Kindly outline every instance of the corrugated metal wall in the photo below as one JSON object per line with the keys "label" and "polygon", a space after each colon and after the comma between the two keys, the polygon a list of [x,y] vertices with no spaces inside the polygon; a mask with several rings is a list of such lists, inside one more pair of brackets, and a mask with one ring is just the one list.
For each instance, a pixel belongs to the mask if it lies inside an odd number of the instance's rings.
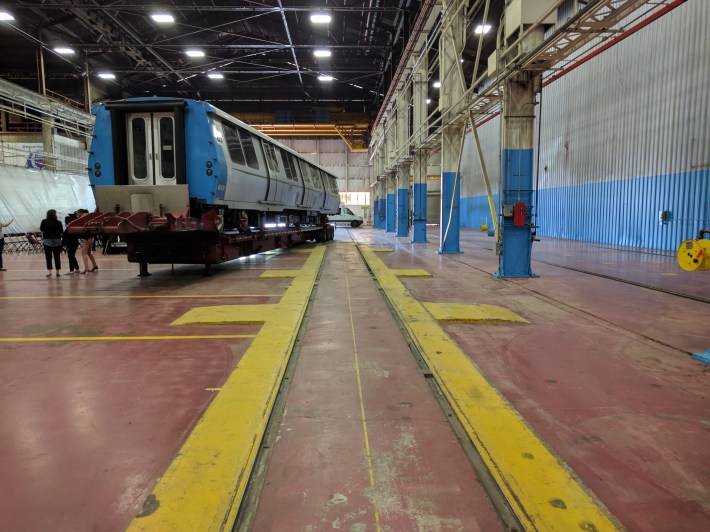
{"label": "corrugated metal wall", "polygon": [[[706,31],[710,23],[710,1],[691,0],[546,87],[542,96],[538,222],[540,235],[660,249],[675,249],[681,241],[694,236],[700,227],[710,225],[710,44]],[[468,143],[462,172],[473,177],[475,184],[464,184],[462,204],[471,206],[468,210],[462,209],[462,225],[478,226],[485,201],[474,146]],[[479,132],[497,191],[498,119],[484,125]],[[659,210],[670,212],[667,223],[659,223]]]}
{"label": "corrugated metal wall", "polygon": [[279,138],[279,142],[283,143],[312,161],[324,167],[338,177],[338,187],[341,192],[350,191],[356,191],[369,192],[369,179],[370,171],[368,157],[368,153],[351,152],[346,143],[341,139],[319,138]]}

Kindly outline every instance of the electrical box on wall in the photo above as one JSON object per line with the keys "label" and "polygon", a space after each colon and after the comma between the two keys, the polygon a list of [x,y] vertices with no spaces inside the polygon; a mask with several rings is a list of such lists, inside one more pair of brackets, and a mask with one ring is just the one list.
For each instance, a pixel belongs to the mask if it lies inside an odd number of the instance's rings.
{"label": "electrical box on wall", "polygon": [[[522,26],[528,24],[533,24],[557,2],[554,0],[512,0],[505,11],[505,38],[509,37]],[[554,24],[557,20],[557,13],[555,10],[543,20],[543,24]]]}
{"label": "electrical box on wall", "polygon": [[664,224],[670,221],[672,212],[664,210],[660,210],[659,213],[659,223]]}
{"label": "electrical box on wall", "polygon": [[512,204],[504,204],[503,207],[503,212],[502,210],[503,217],[509,218],[514,216],[514,205]]}

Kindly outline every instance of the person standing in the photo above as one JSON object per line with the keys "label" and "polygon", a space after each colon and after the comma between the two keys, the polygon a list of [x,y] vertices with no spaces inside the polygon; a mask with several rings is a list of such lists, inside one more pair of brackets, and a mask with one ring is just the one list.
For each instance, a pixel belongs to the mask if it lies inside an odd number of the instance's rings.
{"label": "person standing", "polygon": [[4,237],[3,228],[7,227],[12,224],[14,220],[12,219],[8,222],[4,223],[0,222],[0,271],[6,271],[3,265],[3,259],[2,257],[4,249],[5,243]]}
{"label": "person standing", "polygon": [[[94,244],[94,234],[87,232],[82,235],[83,241],[81,245],[82,247],[82,257],[84,266],[84,270],[79,273],[84,274],[88,272],[92,272],[98,270],[98,266],[92,253]],[[85,209],[79,209],[77,213],[79,217],[86,215],[89,211]],[[89,265],[91,263],[93,267],[90,270]]]}
{"label": "person standing", "polygon": [[52,258],[54,258],[54,263],[56,271],[56,276],[60,277],[63,224],[57,218],[56,210],[52,209],[47,211],[46,218],[41,222],[40,226],[43,236],[43,244],[48,272],[47,277],[52,277]]}
{"label": "person standing", "polygon": [[62,237],[62,242],[66,249],[69,263],[69,274],[73,274],[80,273],[80,269],[79,264],[76,258],[76,253],[79,246],[79,237],[75,234],[69,233],[68,226],[71,222],[77,218],[77,213],[76,212],[65,217],[65,223],[66,227]]}

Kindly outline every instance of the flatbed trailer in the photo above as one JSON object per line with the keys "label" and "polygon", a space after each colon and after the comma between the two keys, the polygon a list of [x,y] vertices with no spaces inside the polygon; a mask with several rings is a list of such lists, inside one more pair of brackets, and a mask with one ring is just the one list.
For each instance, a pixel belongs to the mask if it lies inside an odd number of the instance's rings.
{"label": "flatbed trailer", "polygon": [[324,242],[333,239],[334,227],[323,217],[320,225],[300,226],[300,225],[252,228],[230,231],[222,231],[218,217],[213,213],[207,213],[200,218],[182,217],[176,218],[170,214],[155,216],[148,212],[131,213],[127,212],[103,213],[99,212],[85,215],[69,223],[67,227],[70,233],[87,235],[100,234],[109,236],[118,235],[126,245],[128,262],[139,263],[139,276],[149,276],[148,264],[205,264],[205,275],[211,274],[211,265],[279,248],[289,248],[296,244],[308,241]]}

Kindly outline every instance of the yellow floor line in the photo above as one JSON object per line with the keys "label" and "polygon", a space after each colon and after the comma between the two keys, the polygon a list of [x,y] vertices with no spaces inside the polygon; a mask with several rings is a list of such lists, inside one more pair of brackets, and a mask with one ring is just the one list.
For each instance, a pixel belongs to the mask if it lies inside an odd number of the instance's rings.
{"label": "yellow floor line", "polygon": [[117,336],[95,337],[33,337],[29,338],[25,337],[0,337],[0,342],[54,342],[77,341],[124,341],[128,340],[132,341],[141,340],[172,340],[195,339],[226,339],[255,338],[257,335],[249,334],[238,334],[234,335],[200,335],[178,336]]}
{"label": "yellow floor line", "polygon": [[432,277],[432,273],[422,269],[410,268],[408,269],[390,269],[394,274],[399,277]]}
{"label": "yellow floor line", "polygon": [[421,305],[369,247],[358,246],[362,254],[413,340],[419,348],[451,406],[513,509],[526,530],[585,531],[610,531],[620,529],[620,525],[591,491],[576,478],[566,465],[551,453],[512,406],[488,383],[482,373]]}
{"label": "yellow floor line", "polygon": [[529,323],[528,321],[506,308],[497,305],[481,304],[475,305],[469,304],[421,302],[424,306],[432,315],[436,320],[446,322],[470,323],[479,322],[494,322],[505,323],[510,322]]}
{"label": "yellow floor line", "polygon": [[[134,518],[128,527],[128,531],[214,531],[230,529],[235,518],[284,372],[325,252],[325,247],[317,246],[312,252],[278,304],[274,304],[263,326],[235,369],[228,378],[147,500],[139,517]],[[232,310],[238,316],[240,312],[240,305],[234,305]],[[217,314],[224,314],[223,305]]]}
{"label": "yellow floor line", "polygon": [[274,278],[293,278],[298,274],[298,270],[285,270],[269,270],[265,271],[261,274],[260,274],[259,278],[263,279]]}

